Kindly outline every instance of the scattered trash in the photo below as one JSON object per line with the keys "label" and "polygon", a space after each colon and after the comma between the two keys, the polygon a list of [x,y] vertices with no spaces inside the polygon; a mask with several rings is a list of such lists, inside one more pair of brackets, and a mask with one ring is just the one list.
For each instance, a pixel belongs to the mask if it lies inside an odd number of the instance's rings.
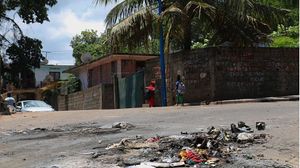
{"label": "scattered trash", "polygon": [[257,157],[264,157],[264,154],[257,154]]}
{"label": "scattered trash", "polygon": [[187,151],[183,152],[183,156],[185,156],[181,159],[183,160],[189,164],[189,165],[193,165],[197,163],[205,162],[207,160],[195,151],[191,150],[185,150]]}
{"label": "scattered trash", "polygon": [[136,135],[136,139],[143,139],[143,136],[139,135]]}
{"label": "scattered trash", "polygon": [[240,135],[239,133],[237,137],[238,141],[238,142],[242,143],[243,142],[253,142],[254,138],[254,137],[252,133],[240,133]]}
{"label": "scattered trash", "polygon": [[49,129],[45,128],[32,128],[32,130],[37,131],[47,131]]}
{"label": "scattered trash", "polygon": [[160,137],[158,136],[154,137],[152,137],[146,140],[148,141],[145,142],[156,142],[160,140]]}
{"label": "scattered trash", "polygon": [[253,131],[249,126],[244,123],[246,122],[241,121],[239,122],[238,123],[238,127],[234,124],[232,122],[231,127],[232,134],[233,133],[239,133],[243,132],[252,133]]}
{"label": "scattered trash", "polygon": [[254,159],[254,156],[253,156],[249,154],[246,154],[242,156],[244,157],[244,158],[248,160],[253,159]]}
{"label": "scattered trash", "polygon": [[[256,143],[264,143],[268,137],[266,134],[254,134],[252,129],[243,122],[241,120],[237,125],[233,124],[230,125],[230,129],[212,127],[208,127],[207,132],[198,132],[192,133],[184,132],[180,132],[180,135],[162,136],[156,136],[148,138],[144,138],[140,136],[136,136],[135,138],[129,138],[123,139],[118,143],[110,145],[106,148],[106,151],[116,152],[118,153],[118,157],[122,157],[123,154],[125,158],[121,162],[121,166],[130,166],[130,168],[142,168],[165,167],[209,167],[214,167],[223,164],[232,163],[233,161],[232,157],[239,153],[244,148]],[[255,157],[251,155],[244,154],[239,156],[241,156],[245,159],[254,159]]]}
{"label": "scattered trash", "polygon": [[118,143],[112,145],[106,148],[106,150],[112,149],[115,148],[128,148],[132,149],[149,148],[158,148],[158,144],[156,143],[142,142],[143,140],[142,141],[138,139],[133,139],[135,140],[126,138],[124,139],[123,139]]}
{"label": "scattered trash", "polygon": [[234,133],[239,133],[240,131],[236,126],[236,125],[232,123],[231,126],[231,132]]}
{"label": "scattered trash", "polygon": [[127,167],[128,168],[155,168],[155,167],[147,165],[136,165]]}
{"label": "scattered trash", "polygon": [[133,126],[135,125],[125,122],[117,122],[112,124],[112,128],[116,128],[127,129],[135,127]]}
{"label": "scattered trash", "polygon": [[219,160],[218,158],[209,158],[211,159],[207,160],[207,163],[210,164],[214,164],[220,161]]}
{"label": "scattered trash", "polygon": [[144,162],[139,165],[143,165],[155,167],[160,167],[164,168],[175,167],[184,166],[185,164],[184,162],[168,163],[151,162],[150,162]]}
{"label": "scattered trash", "polygon": [[256,126],[257,130],[265,130],[265,126],[266,126],[265,122],[256,122]]}

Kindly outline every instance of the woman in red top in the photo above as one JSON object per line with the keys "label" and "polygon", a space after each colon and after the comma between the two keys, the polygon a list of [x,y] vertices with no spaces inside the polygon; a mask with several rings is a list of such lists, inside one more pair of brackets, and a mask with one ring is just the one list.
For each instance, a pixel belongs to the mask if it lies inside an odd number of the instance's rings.
{"label": "woman in red top", "polygon": [[155,81],[151,81],[149,86],[146,87],[147,91],[148,89],[149,94],[149,98],[148,99],[149,103],[149,107],[154,107],[155,101]]}

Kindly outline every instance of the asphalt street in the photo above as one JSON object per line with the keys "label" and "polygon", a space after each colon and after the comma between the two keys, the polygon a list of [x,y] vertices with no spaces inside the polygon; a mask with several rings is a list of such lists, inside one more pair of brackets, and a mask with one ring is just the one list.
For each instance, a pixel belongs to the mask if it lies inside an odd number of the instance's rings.
{"label": "asphalt street", "polygon": [[[52,165],[59,162],[61,165],[71,158],[83,158],[78,153],[86,152],[92,149],[93,146],[97,145],[99,139],[106,141],[108,143],[116,142],[125,137],[133,137],[137,135],[141,135],[147,137],[158,135],[167,135],[180,134],[180,132],[195,132],[205,130],[210,126],[221,127],[229,127],[231,123],[236,123],[239,121],[243,121],[248,125],[255,129],[255,122],[260,121],[265,121],[267,126],[264,132],[271,135],[272,137],[267,144],[257,146],[249,148],[250,153],[263,154],[266,159],[272,159],[282,163],[287,163],[298,168],[299,160],[299,101],[287,101],[285,102],[251,103],[212,105],[156,108],[143,108],[108,110],[70,111],[59,111],[51,113],[20,113],[9,116],[1,116],[0,121],[1,149],[0,156],[0,167],[18,167],[21,165],[27,167],[41,167],[44,165]],[[47,136],[43,139],[27,139],[24,142],[24,136],[18,136],[8,135],[12,131],[20,131],[35,128],[56,128],[62,126],[72,126],[80,124],[92,124],[105,125],[122,121],[128,122],[136,126],[136,128],[128,131],[115,134],[99,135],[95,135],[87,137],[76,136],[76,138],[68,136],[56,137]],[[85,162],[81,163],[84,167]]]}

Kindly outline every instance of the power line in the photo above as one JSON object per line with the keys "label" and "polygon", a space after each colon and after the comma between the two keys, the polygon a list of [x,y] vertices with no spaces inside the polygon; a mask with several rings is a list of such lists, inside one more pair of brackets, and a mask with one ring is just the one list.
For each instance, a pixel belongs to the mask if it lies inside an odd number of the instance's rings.
{"label": "power line", "polygon": [[73,52],[73,50],[59,50],[61,51],[57,50],[59,51],[43,51],[41,52],[48,53],[66,53]]}
{"label": "power line", "polygon": [[48,54],[52,54],[63,53],[69,53],[74,51],[72,50],[62,50],[58,51],[43,51],[41,52],[45,53],[45,57],[48,58]]}

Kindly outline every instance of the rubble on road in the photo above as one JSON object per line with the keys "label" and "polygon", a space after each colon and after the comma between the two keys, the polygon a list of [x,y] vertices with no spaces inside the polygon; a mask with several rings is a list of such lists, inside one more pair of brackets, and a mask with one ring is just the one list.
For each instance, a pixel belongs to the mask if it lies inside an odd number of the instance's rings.
{"label": "rubble on road", "polygon": [[124,138],[126,139],[123,139],[118,143],[112,145],[106,148],[107,150],[115,148],[123,149],[127,148],[128,149],[132,149],[149,148],[157,148],[159,147],[157,143],[154,143],[148,142],[142,139],[130,139]]}
{"label": "rubble on road", "polygon": [[[113,155],[114,153],[118,153],[118,165],[123,167],[138,168],[146,167],[144,168],[163,167],[206,167],[204,166],[213,167],[218,165],[222,165],[230,163],[233,157],[234,157],[241,151],[243,147],[247,147],[254,144],[259,144],[267,142],[268,135],[264,134],[254,134],[253,130],[243,122],[240,122],[236,125],[232,123],[230,129],[210,127],[208,128],[207,132],[202,132],[190,133],[184,132],[180,135],[162,136],[157,136],[148,138],[145,138],[138,136],[132,139],[128,138],[123,139],[118,143],[110,145],[105,149],[112,152],[103,155]],[[251,155],[242,155],[240,156],[248,159],[252,159],[255,157]]]}
{"label": "rubble on road", "polygon": [[256,126],[257,130],[265,130],[266,125],[265,122],[256,122]]}
{"label": "rubble on road", "polygon": [[254,139],[254,135],[250,133],[242,133],[238,134],[237,138],[238,142],[242,143],[243,142],[252,142]]}
{"label": "rubble on road", "polygon": [[123,122],[116,122],[112,124],[107,124],[100,127],[102,128],[113,128],[126,129],[130,129],[136,127],[132,124],[127,122],[121,121]]}
{"label": "rubble on road", "polygon": [[[13,135],[35,135],[43,133],[46,134],[54,133],[57,134],[64,135],[68,134],[73,135],[90,135],[97,134],[95,135],[105,134],[118,133],[122,131],[127,131],[135,127],[134,125],[126,122],[117,122],[112,124],[103,126],[90,123],[84,123],[73,125],[68,125],[62,126],[58,128],[48,128],[40,127],[30,128],[23,130],[18,130],[12,129],[14,130],[8,130],[4,132],[0,132],[0,135],[12,136]],[[99,143],[101,143],[100,140]]]}
{"label": "rubble on road", "polygon": [[112,124],[112,128],[129,129],[134,127],[134,125],[126,122],[117,122]]}

